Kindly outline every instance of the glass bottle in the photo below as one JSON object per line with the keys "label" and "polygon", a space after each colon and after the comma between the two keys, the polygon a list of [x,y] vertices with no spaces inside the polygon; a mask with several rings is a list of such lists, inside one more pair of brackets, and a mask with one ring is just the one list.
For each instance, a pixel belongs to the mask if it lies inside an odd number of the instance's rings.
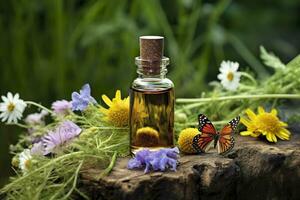
{"label": "glass bottle", "polygon": [[163,56],[163,37],[157,36],[142,36],[140,39],[140,56],[135,58],[135,62],[137,66],[138,77],[133,81],[130,92],[130,149],[132,154],[134,154],[141,149],[146,148],[153,150],[168,147],[174,147],[174,87],[173,82],[166,77],[167,71],[167,66],[169,63],[169,58]]}

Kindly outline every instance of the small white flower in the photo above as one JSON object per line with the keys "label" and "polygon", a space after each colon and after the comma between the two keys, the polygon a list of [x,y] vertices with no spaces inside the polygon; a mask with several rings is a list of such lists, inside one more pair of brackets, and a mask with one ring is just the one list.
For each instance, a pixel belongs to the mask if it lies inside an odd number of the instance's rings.
{"label": "small white flower", "polygon": [[23,111],[24,111],[27,105],[26,104],[22,99],[19,99],[19,95],[18,93],[13,96],[12,93],[8,92],[7,96],[8,97],[4,96],[1,97],[3,101],[4,102],[0,103],[0,117],[2,120],[2,122],[7,121],[7,123],[11,123],[12,122],[17,123],[18,120],[22,118]]}
{"label": "small white flower", "polygon": [[235,62],[227,61],[222,61],[220,69],[219,69],[221,73],[219,75],[218,73],[218,78],[223,86],[225,88],[228,90],[234,91],[238,88],[240,80],[241,73],[237,71],[239,67],[239,63]]}
{"label": "small white flower", "polygon": [[21,172],[26,173],[29,169],[31,165],[31,162],[32,156],[29,149],[24,149],[23,152],[22,151],[19,155],[19,168],[23,171]]}

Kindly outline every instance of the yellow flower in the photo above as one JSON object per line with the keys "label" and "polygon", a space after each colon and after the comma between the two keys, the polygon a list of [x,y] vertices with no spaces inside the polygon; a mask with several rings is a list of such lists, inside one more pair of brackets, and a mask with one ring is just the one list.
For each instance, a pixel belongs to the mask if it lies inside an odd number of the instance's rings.
{"label": "yellow flower", "polygon": [[159,141],[159,135],[158,131],[150,127],[143,127],[138,129],[136,135],[136,142],[138,146],[140,146],[149,147],[158,145]]}
{"label": "yellow flower", "polygon": [[101,107],[100,110],[104,115],[104,116],[103,120],[117,127],[121,127],[128,126],[129,118],[129,97],[125,98],[126,99],[121,99],[121,94],[120,90],[116,90],[115,99],[114,97],[111,101],[106,95],[102,95],[102,98],[109,108],[107,109]]}
{"label": "yellow flower", "polygon": [[198,152],[193,148],[193,139],[198,133],[199,135],[199,130],[196,128],[186,128],[180,132],[178,140],[178,144],[179,148],[182,152],[192,154],[190,153],[194,153]]}
{"label": "yellow flower", "polygon": [[262,135],[266,137],[269,142],[277,142],[277,137],[280,139],[285,140],[289,140],[290,136],[290,132],[285,128],[289,125],[279,120],[278,116],[277,118],[277,111],[276,109],[272,109],[271,113],[265,112],[265,111],[262,107],[259,107],[257,116],[251,109],[248,109],[244,112],[248,115],[248,119],[244,118],[241,119],[241,122],[247,127],[247,131],[246,131],[239,133],[243,136],[247,136],[249,135],[253,137],[257,137],[262,134]]}

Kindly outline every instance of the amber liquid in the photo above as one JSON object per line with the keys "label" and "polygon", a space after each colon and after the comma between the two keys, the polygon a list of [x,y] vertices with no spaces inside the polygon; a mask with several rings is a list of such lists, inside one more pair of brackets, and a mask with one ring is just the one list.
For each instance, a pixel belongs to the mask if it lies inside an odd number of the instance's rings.
{"label": "amber liquid", "polygon": [[174,147],[174,135],[173,131],[174,123],[174,90],[175,89],[171,88],[166,90],[152,91],[143,91],[139,90],[131,89],[130,94],[130,145],[131,153],[135,154],[138,151],[144,148],[149,148],[150,150],[154,150],[167,147]]}

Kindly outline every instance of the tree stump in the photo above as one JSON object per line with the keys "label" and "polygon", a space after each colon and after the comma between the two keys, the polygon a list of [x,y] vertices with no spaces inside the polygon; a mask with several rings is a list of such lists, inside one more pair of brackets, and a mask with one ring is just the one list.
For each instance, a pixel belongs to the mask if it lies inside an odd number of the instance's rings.
{"label": "tree stump", "polygon": [[130,199],[135,200],[160,199],[164,200],[199,199],[240,199],[244,200],[251,199],[300,199],[300,135],[293,134],[290,141],[280,141],[276,144],[272,144],[260,139],[247,137],[235,136],[236,142],[235,148],[226,157],[213,153],[209,153],[198,155],[181,155],[179,161],[180,163],[176,172],[153,172],[145,175],[142,170],[128,170],[126,166],[129,158],[119,159],[110,175],[99,180],[94,178],[102,172],[98,169],[91,169],[81,175],[80,189],[86,193],[92,199]]}

